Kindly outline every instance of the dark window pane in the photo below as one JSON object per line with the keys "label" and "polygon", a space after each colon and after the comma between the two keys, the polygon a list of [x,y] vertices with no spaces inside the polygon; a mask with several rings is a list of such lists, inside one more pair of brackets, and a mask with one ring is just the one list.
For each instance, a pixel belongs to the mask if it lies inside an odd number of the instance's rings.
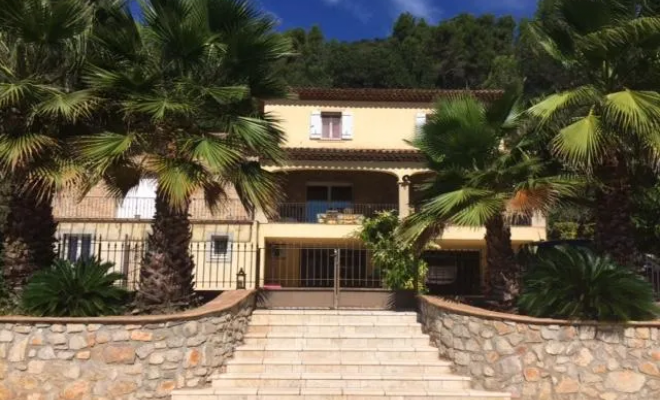
{"label": "dark window pane", "polygon": [[72,235],[66,235],[64,237],[67,250],[67,254],[66,259],[72,263],[77,261],[78,257],[78,236]]}
{"label": "dark window pane", "polygon": [[342,123],[342,117],[341,113],[322,113],[322,138],[327,139],[334,139],[338,140],[341,139]]}
{"label": "dark window pane", "polygon": [[331,202],[349,202],[353,200],[353,191],[351,186],[336,186],[331,188]]}
{"label": "dark window pane", "polygon": [[326,186],[307,186],[307,201],[327,201],[329,198],[329,192],[328,194],[329,188]]}
{"label": "dark window pane", "polygon": [[91,235],[81,235],[80,239],[81,241],[80,255],[80,259],[85,260],[87,260],[91,258],[92,251],[91,250],[91,245],[92,239]]}
{"label": "dark window pane", "polygon": [[226,256],[228,251],[228,239],[229,238],[220,236],[221,237],[213,237],[212,242],[212,251],[214,256]]}

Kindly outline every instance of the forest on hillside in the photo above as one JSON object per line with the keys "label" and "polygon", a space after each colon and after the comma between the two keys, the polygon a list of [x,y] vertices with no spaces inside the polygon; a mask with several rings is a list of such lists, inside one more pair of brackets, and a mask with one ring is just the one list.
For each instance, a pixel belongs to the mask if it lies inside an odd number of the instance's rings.
{"label": "forest on hillside", "polygon": [[[322,28],[315,26],[308,30],[297,28],[284,33],[292,42],[296,55],[283,66],[283,74],[290,86],[297,87],[306,86],[347,88],[429,88],[460,89],[501,88],[512,82],[524,80],[526,95],[533,96],[567,87],[572,83],[561,67],[551,58],[538,49],[526,33],[529,20],[516,20],[512,15],[496,16],[489,14],[480,15],[462,14],[434,25],[422,19],[405,12],[394,23],[389,37],[351,42],[343,42],[325,39]],[[534,18],[550,19],[554,0],[539,0]],[[645,12],[650,13],[660,11],[660,0],[648,0]]]}

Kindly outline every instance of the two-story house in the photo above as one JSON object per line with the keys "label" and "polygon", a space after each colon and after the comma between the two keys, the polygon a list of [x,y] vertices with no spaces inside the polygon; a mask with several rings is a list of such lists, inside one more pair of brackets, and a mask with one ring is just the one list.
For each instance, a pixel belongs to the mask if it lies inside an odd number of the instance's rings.
{"label": "two-story house", "polygon": [[[207,210],[201,196],[192,202],[193,238],[192,251],[197,266],[196,279],[198,289],[225,290],[236,286],[236,274],[242,268],[248,276],[248,287],[256,283],[273,291],[292,292],[299,290],[316,293],[318,305],[329,303],[337,295],[330,292],[338,287],[344,290],[342,305],[352,305],[351,292],[381,289],[380,275],[371,265],[369,252],[363,249],[356,235],[362,220],[380,211],[394,210],[403,218],[413,212],[418,195],[415,188],[427,173],[421,155],[407,143],[423,125],[437,97],[456,95],[457,91],[384,89],[307,89],[297,89],[295,99],[268,100],[264,105],[265,110],[279,118],[287,139],[288,161],[282,166],[266,166],[282,175],[284,199],[275,218],[266,218],[261,212],[251,216],[234,197],[228,199],[224,210],[214,215]],[[57,199],[55,208],[59,221],[63,255],[72,258],[95,253],[115,262],[120,270],[130,274],[139,266],[141,246],[154,211],[155,182],[144,180],[122,203],[109,199],[99,186],[79,203],[69,198]],[[437,292],[478,294],[483,286],[485,258],[485,229],[449,226],[437,240],[437,249],[425,255],[430,267],[428,284]],[[512,240],[516,245],[546,239],[545,219],[536,217],[512,227]],[[474,95],[486,102],[500,94],[495,91],[473,91]]]}

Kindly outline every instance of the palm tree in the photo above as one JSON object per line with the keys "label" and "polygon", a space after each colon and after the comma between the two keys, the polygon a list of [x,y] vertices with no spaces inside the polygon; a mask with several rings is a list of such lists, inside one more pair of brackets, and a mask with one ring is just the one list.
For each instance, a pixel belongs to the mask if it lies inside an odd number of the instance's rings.
{"label": "palm tree", "polygon": [[289,54],[289,43],[273,33],[274,23],[270,17],[259,14],[244,0],[153,0],[142,5],[143,21],[137,21],[125,7],[107,6],[103,9],[104,20],[94,31],[94,59],[86,80],[93,90],[106,100],[100,126],[107,132],[85,138],[79,142],[80,155],[109,190],[121,198],[143,178],[156,179],[158,183],[154,217],[140,274],[140,283],[136,301],[142,309],[187,306],[193,299],[193,262],[189,249],[191,237],[189,206],[192,194],[202,190],[208,206],[213,209],[219,205],[228,187],[233,186],[246,207],[252,211],[256,206],[271,213],[278,193],[276,177],[260,168],[259,157],[277,162],[284,155],[280,145],[283,137],[276,120],[261,112],[255,99],[283,95],[284,87],[273,73],[275,62]]}
{"label": "palm tree", "polygon": [[51,199],[57,191],[78,180],[81,171],[71,162],[65,142],[77,131],[80,120],[90,115],[90,111],[95,102],[88,92],[75,90],[84,57],[86,41],[93,19],[93,9],[87,2],[76,0],[5,0],[0,8],[0,141],[0,173],[7,179],[9,187],[9,209],[4,232],[3,274],[8,287],[17,291],[37,269],[50,265],[54,257],[54,237],[56,226],[51,209]]}
{"label": "palm tree", "polygon": [[425,155],[431,176],[421,187],[423,198],[418,211],[403,221],[401,235],[405,241],[417,241],[419,248],[437,237],[448,224],[475,227],[486,227],[487,272],[488,294],[493,306],[504,309],[512,308],[519,293],[520,269],[516,262],[512,245],[510,224],[520,217],[530,217],[537,212],[546,212],[560,197],[574,192],[576,182],[569,177],[547,176],[545,162],[525,150],[526,137],[519,134],[525,126],[520,116],[521,111],[519,89],[511,88],[499,99],[487,105],[468,95],[442,100],[437,104],[435,112],[412,144]]}
{"label": "palm tree", "polygon": [[547,17],[529,24],[529,34],[538,44],[539,50],[557,60],[574,80],[570,89],[550,95],[532,107],[528,112],[537,118],[541,129],[552,132],[549,142],[553,153],[569,168],[575,169],[596,181],[594,209],[595,221],[595,243],[600,250],[608,253],[621,265],[638,265],[640,259],[636,244],[632,219],[632,193],[635,171],[645,166],[657,167],[660,160],[660,94],[646,89],[658,84],[657,40],[660,36],[660,18],[641,0],[556,0],[548,4]]}

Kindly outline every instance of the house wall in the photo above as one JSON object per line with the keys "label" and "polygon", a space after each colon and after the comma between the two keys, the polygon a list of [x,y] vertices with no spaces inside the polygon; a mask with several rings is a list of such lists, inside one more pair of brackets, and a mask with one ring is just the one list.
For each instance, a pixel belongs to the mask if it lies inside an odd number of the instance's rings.
{"label": "house wall", "polygon": [[[303,147],[320,148],[325,147],[359,149],[407,149],[412,148],[403,141],[413,139],[416,129],[416,117],[418,113],[432,113],[431,104],[417,103],[396,103],[344,102],[328,101],[324,102],[283,100],[274,100],[266,103],[265,110],[281,120],[281,127],[287,134],[287,147]],[[352,140],[333,141],[323,140],[310,140],[310,119],[313,111],[330,112],[343,112],[350,111],[353,116],[354,131]]]}
{"label": "house wall", "polygon": [[293,171],[284,174],[285,180],[284,189],[287,203],[304,203],[306,200],[306,188],[311,183],[319,184],[320,183],[332,183],[351,184],[353,188],[354,203],[361,204],[389,204],[398,205],[398,180],[396,176],[385,173],[372,172],[346,171]]}
{"label": "house wall", "polygon": [[[224,290],[236,288],[236,274],[242,269],[246,272],[248,288],[255,286],[254,278],[257,265],[257,254],[258,248],[255,243],[253,224],[192,224],[192,242],[190,246],[190,252],[195,264],[195,281],[197,290]],[[66,251],[65,235],[92,235],[92,255],[99,258],[104,262],[112,262],[115,266],[113,271],[123,273],[127,278],[127,286],[133,290],[139,282],[139,271],[146,248],[146,240],[151,229],[149,220],[141,222],[119,222],[111,223],[99,222],[60,222],[57,234],[58,241],[57,245],[60,250]],[[229,247],[226,257],[215,257],[212,252],[212,240],[213,236],[226,236],[229,240]]]}

